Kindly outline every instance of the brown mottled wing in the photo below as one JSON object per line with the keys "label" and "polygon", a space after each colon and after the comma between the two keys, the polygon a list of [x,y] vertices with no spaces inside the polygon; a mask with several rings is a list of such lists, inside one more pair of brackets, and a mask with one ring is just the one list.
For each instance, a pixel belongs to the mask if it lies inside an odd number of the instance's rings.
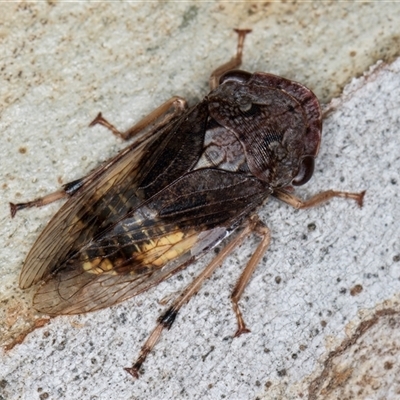
{"label": "brown mottled wing", "polygon": [[[163,265],[149,265],[136,262],[131,271],[123,273],[118,273],[118,268],[107,271],[107,265],[113,266],[106,261],[104,271],[100,271],[103,265],[98,266],[92,265],[93,259],[87,261],[93,268],[84,269],[85,262],[76,261],[64,268],[51,279],[41,286],[35,295],[33,303],[35,309],[50,315],[69,314],[78,314],[97,310],[111,306],[134,296],[146,290],[171,276],[182,269],[209,246],[211,247],[223,239],[227,233],[225,228],[217,228],[203,232],[189,232],[184,234],[185,252],[176,258],[171,260]],[[167,250],[164,244],[164,250],[158,251],[156,256],[154,250],[151,255],[154,262],[157,256],[161,260],[163,253],[173,252],[173,244]],[[147,232],[158,231],[160,227],[155,225]],[[143,261],[145,260],[145,253],[142,253]],[[194,245],[191,249],[185,245]],[[129,269],[129,265],[125,265],[125,270]],[[157,238],[153,242],[157,244]],[[170,235],[175,234],[172,230]]]}
{"label": "brown mottled wing", "polygon": [[[72,196],[52,219],[39,237],[28,255],[20,276],[20,288],[26,288],[43,280],[47,280],[56,274],[58,269],[81,248],[94,237],[110,227],[129,212],[137,208],[147,196],[147,187],[138,189],[142,182],[146,183],[159,167],[156,160],[162,158],[164,170],[175,171],[176,158],[180,151],[191,155],[180,164],[181,174],[183,169],[189,170],[202,148],[205,122],[207,118],[207,111],[205,106],[201,103],[185,113],[178,119],[151,135],[140,137],[131,145],[91,174],[91,179]],[[155,192],[175,179],[172,172],[159,181],[151,189]]]}
{"label": "brown mottled wing", "polygon": [[189,172],[158,193],[87,245],[61,265],[56,274],[39,288],[34,300],[34,306],[41,311],[51,314],[71,314],[91,311],[107,307],[133,296],[166,279],[227,236],[271,191],[258,180],[244,175],[212,169],[205,169]]}
{"label": "brown mottled wing", "polygon": [[82,188],[69,199],[51,220],[39,237],[28,255],[20,276],[20,288],[27,288],[50,275],[59,264],[63,262],[71,251],[79,247],[80,243],[85,243],[93,233],[100,225],[112,220],[118,214],[111,214],[109,206],[112,198],[117,195],[118,202],[112,201],[118,209],[124,208],[124,199],[129,198],[132,204],[139,201],[129,190],[126,184],[131,184],[134,179],[138,169],[139,161],[143,151],[143,144],[126,150],[110,161],[106,171]]}

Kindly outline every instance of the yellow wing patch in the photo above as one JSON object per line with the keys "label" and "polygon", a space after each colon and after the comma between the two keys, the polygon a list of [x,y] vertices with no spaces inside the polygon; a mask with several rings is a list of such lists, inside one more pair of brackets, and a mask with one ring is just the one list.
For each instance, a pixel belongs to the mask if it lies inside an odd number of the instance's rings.
{"label": "yellow wing patch", "polygon": [[84,262],[83,267],[84,271],[89,273],[96,274],[101,274],[105,273],[112,274],[117,274],[117,273],[114,269],[113,263],[107,258],[96,257],[93,260]]}
{"label": "yellow wing patch", "polygon": [[176,258],[191,249],[198,239],[194,231],[192,233],[179,231],[154,240],[150,240],[142,247],[140,253],[135,253],[132,255],[134,259],[145,265],[151,265],[160,268],[168,262]]}
{"label": "yellow wing patch", "polygon": [[[149,240],[142,244],[134,244],[135,250],[131,256],[131,270],[128,263],[122,259],[118,259],[111,261],[109,258],[99,257],[83,262],[82,267],[85,272],[98,275],[102,274],[115,275],[119,273],[125,273],[129,271],[130,274],[134,275],[141,271],[148,271],[153,268],[159,269],[169,262],[177,258],[191,249],[198,239],[197,234],[194,230],[189,232],[176,231],[156,239]],[[120,271],[117,269],[124,264]]]}

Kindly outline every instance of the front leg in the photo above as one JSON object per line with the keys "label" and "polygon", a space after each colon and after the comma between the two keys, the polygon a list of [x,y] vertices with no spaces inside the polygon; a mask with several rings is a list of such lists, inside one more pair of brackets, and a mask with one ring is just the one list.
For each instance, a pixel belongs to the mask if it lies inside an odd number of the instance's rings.
{"label": "front leg", "polygon": [[209,79],[210,90],[212,90],[219,86],[219,81],[222,75],[226,74],[225,73],[234,69],[241,65],[242,61],[242,55],[244,43],[244,40],[247,34],[252,31],[248,29],[235,29],[235,31],[238,35],[238,42],[236,54],[231,60],[224,64],[219,67],[213,71]]}
{"label": "front leg", "polygon": [[273,196],[297,209],[301,209],[314,207],[326,202],[332,198],[337,197],[351,199],[355,200],[361,208],[363,204],[363,200],[366,190],[359,193],[348,192],[329,190],[319,193],[313,196],[307,200],[302,200],[291,193],[283,189],[275,189],[272,194]]}

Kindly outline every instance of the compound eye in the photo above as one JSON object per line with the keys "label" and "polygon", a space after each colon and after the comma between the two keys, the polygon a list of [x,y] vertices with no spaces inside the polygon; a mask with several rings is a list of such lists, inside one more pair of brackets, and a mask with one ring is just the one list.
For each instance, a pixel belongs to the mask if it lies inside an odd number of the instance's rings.
{"label": "compound eye", "polygon": [[292,184],[295,186],[299,186],[303,185],[309,181],[313,174],[314,170],[314,157],[310,156],[307,156],[302,159],[299,171],[295,178],[293,179]]}
{"label": "compound eye", "polygon": [[219,80],[219,84],[221,84],[228,81],[232,81],[240,83],[245,83],[251,78],[252,74],[246,71],[238,70],[231,70],[233,71],[229,71],[221,76]]}

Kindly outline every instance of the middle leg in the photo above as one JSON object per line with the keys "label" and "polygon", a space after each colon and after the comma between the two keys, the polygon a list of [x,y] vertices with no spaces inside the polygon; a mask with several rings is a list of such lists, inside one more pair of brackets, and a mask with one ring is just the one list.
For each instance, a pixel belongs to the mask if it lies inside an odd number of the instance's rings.
{"label": "middle leg", "polygon": [[256,268],[260,260],[269,246],[270,245],[271,235],[270,231],[266,225],[259,220],[257,216],[254,217],[255,222],[253,231],[263,238],[250,259],[232,291],[231,298],[233,309],[237,318],[238,328],[234,336],[237,337],[244,333],[247,333],[251,331],[246,326],[244,321],[238,304],[243,292]]}

